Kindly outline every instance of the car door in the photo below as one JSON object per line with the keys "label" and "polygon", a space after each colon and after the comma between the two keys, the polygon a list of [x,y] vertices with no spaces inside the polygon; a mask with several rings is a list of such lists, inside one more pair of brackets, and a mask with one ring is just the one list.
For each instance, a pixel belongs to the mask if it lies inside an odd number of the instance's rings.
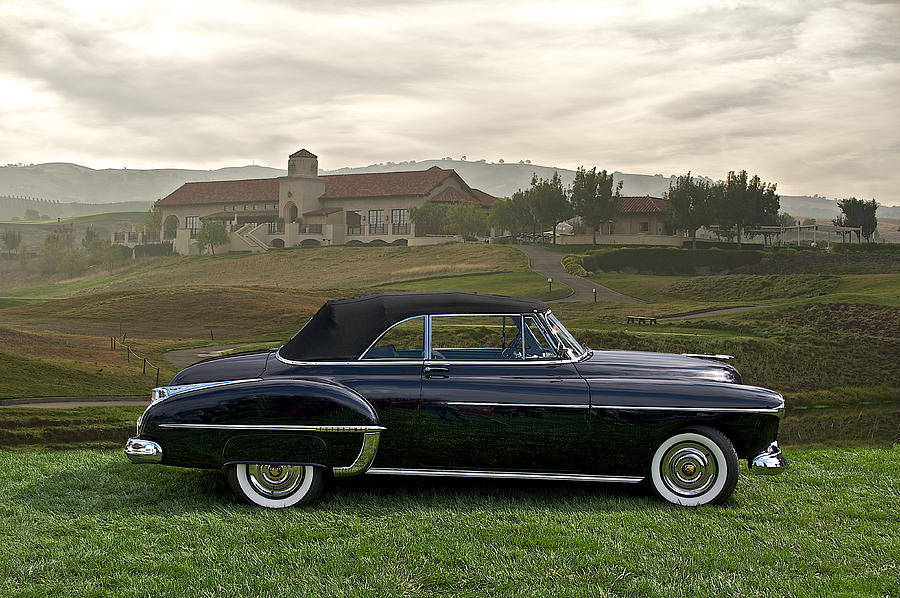
{"label": "car door", "polygon": [[557,358],[547,340],[539,341],[541,332],[531,333],[538,324],[533,315],[502,314],[498,315],[430,316],[427,325],[429,337],[428,356],[423,365],[422,398],[419,414],[422,467],[440,469],[569,472],[582,472],[589,468],[587,450],[590,410],[589,388],[570,361]]}
{"label": "car door", "polygon": [[420,462],[419,443],[418,411],[420,406],[421,382],[425,351],[425,316],[419,316],[396,323],[372,344],[357,361],[332,366],[326,371],[320,367],[319,372],[337,382],[353,389],[368,400],[377,411],[380,423],[387,429],[381,434],[379,447],[372,467],[379,468],[413,468]]}

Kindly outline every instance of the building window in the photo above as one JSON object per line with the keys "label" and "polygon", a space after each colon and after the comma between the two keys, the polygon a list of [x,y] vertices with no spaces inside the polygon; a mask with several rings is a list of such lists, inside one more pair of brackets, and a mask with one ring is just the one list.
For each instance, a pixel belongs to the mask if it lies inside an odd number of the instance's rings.
{"label": "building window", "polygon": [[199,230],[200,224],[200,218],[197,216],[189,216],[185,218],[185,228],[190,229],[190,238],[195,238]]}
{"label": "building window", "polygon": [[320,222],[319,224],[308,224],[304,226],[304,232],[308,234],[322,234],[323,226]]}
{"label": "building window", "polygon": [[243,206],[243,210],[246,211],[248,211],[248,204],[244,204]]}
{"label": "building window", "polygon": [[268,228],[268,234],[280,234],[284,232],[284,226],[283,222],[267,222]]}
{"label": "building window", "polygon": [[385,215],[385,210],[369,210],[368,215],[368,230],[369,234],[386,234]]}
{"label": "building window", "polygon": [[640,222],[639,225],[639,231],[642,232],[648,232],[649,230],[649,222]]}
{"label": "building window", "polygon": [[361,218],[361,211],[348,211],[346,213],[347,235],[362,235]]}
{"label": "building window", "polygon": [[223,211],[230,211],[231,207],[232,206],[225,205]]}
{"label": "building window", "polygon": [[392,223],[392,235],[402,235],[409,234],[409,209],[393,209],[391,221]]}

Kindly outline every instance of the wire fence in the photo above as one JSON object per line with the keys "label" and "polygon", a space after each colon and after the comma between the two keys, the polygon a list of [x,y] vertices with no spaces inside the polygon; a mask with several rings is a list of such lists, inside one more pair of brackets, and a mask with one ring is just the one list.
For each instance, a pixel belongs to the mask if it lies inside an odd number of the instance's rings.
{"label": "wire fence", "polygon": [[125,335],[120,339],[114,336],[110,336],[110,351],[121,351],[125,349],[127,361],[131,363],[133,357],[136,363],[142,363],[142,374],[145,376],[149,365],[151,372],[155,369],[155,374],[156,378],[155,387],[159,387],[159,381],[160,367],[150,361],[144,356],[140,355],[131,348],[131,346],[125,343]]}

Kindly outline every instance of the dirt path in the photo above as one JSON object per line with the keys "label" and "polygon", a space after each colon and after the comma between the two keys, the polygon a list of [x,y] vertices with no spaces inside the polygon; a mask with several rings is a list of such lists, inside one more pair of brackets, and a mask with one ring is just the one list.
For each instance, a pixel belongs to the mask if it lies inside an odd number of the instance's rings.
{"label": "dirt path", "polygon": [[711,316],[716,316],[730,314],[757,308],[762,306],[756,305],[752,305],[750,306],[742,306],[720,309],[716,309],[678,316],[660,317],[659,316],[658,321],[663,321],[682,320],[700,318]]}
{"label": "dirt path", "polygon": [[0,399],[0,408],[67,408],[101,406],[145,406],[149,404],[149,393],[145,396],[104,396],[82,397],[45,397]]}
{"label": "dirt path", "polygon": [[213,357],[218,357],[221,353],[235,348],[240,345],[220,345],[218,346],[200,347],[196,348],[170,351],[164,354],[165,359],[166,359],[179,368],[183,368],[203,360]]}
{"label": "dirt path", "polygon": [[559,301],[571,302],[576,301],[592,302],[594,300],[593,289],[597,289],[597,301],[627,303],[644,303],[644,301],[617,292],[587,279],[570,274],[565,270],[561,263],[563,254],[534,245],[517,245],[516,247],[527,255],[529,259],[529,266],[532,270],[557,282],[565,284],[573,289],[573,294]]}

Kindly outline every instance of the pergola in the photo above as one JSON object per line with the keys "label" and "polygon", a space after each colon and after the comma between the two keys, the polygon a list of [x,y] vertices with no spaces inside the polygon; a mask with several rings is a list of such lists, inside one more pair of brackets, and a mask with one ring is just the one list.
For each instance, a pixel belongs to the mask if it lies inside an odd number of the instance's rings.
{"label": "pergola", "polygon": [[801,225],[798,220],[797,226],[785,226],[781,225],[771,226],[760,226],[749,229],[745,232],[754,235],[762,235],[766,238],[773,236],[778,238],[777,245],[785,245],[795,238],[798,246],[804,238],[816,243],[821,238],[829,246],[832,234],[840,234],[842,243],[845,235],[850,235],[850,242],[852,242],[852,233],[856,233],[861,240],[862,227],[855,227],[837,226],[829,224],[817,224]]}

